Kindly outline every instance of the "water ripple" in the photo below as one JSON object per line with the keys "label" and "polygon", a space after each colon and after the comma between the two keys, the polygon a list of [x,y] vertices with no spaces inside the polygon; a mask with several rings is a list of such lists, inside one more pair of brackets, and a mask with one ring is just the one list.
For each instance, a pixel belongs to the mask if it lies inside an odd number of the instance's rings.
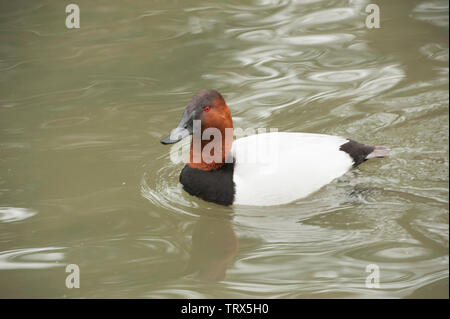
{"label": "water ripple", "polygon": [[66,248],[60,247],[47,247],[43,248],[25,248],[0,252],[0,270],[21,269],[45,269],[65,266],[65,264],[60,263],[64,258],[64,253],[59,251]]}
{"label": "water ripple", "polygon": [[31,210],[32,209],[13,207],[0,207],[0,222],[6,223],[20,221],[24,220],[33,216],[37,214],[37,211]]}

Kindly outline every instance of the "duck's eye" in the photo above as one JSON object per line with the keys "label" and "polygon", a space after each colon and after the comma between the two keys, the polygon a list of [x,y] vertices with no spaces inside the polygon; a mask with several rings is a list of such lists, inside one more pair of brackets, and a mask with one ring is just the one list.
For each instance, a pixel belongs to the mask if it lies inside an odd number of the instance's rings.
{"label": "duck's eye", "polygon": [[203,109],[204,111],[209,112],[210,110],[210,106],[205,106]]}

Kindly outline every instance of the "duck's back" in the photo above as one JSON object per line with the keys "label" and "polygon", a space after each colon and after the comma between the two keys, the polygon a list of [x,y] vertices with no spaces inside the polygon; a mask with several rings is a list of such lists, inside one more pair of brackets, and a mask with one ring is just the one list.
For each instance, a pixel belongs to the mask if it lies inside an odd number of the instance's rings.
{"label": "duck's back", "polygon": [[318,134],[298,133],[277,132],[273,133],[258,134],[238,139],[233,142],[232,153],[235,159],[233,178],[235,186],[235,193],[234,204],[245,205],[258,205],[262,206],[284,204],[306,196],[316,191],[336,178],[341,176],[350,169],[355,162],[348,152],[341,150],[341,146],[350,141],[342,137]]}

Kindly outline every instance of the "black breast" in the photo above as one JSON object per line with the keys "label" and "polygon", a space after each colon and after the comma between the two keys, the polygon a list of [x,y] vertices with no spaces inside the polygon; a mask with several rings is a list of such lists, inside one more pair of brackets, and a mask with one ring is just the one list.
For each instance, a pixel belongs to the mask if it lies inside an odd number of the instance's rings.
{"label": "black breast", "polygon": [[188,193],[208,201],[223,205],[230,205],[234,202],[235,186],[233,181],[234,163],[226,163],[221,167],[214,170],[201,170],[192,168],[187,165],[184,167],[180,175],[180,182]]}

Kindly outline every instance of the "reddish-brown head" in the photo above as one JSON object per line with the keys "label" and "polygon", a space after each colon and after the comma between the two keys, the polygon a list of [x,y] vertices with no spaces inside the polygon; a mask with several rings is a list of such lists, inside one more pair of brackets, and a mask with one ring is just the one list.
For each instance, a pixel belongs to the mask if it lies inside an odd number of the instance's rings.
{"label": "reddish-brown head", "polygon": [[161,143],[166,144],[176,143],[188,135],[193,135],[193,139],[191,143],[190,158],[188,165],[194,168],[205,170],[215,169],[223,165],[231,149],[233,137],[233,125],[230,111],[221,94],[214,90],[206,89],[197,93],[191,100],[184,111],[183,116],[178,126],[172,132],[170,136],[162,140]]}

